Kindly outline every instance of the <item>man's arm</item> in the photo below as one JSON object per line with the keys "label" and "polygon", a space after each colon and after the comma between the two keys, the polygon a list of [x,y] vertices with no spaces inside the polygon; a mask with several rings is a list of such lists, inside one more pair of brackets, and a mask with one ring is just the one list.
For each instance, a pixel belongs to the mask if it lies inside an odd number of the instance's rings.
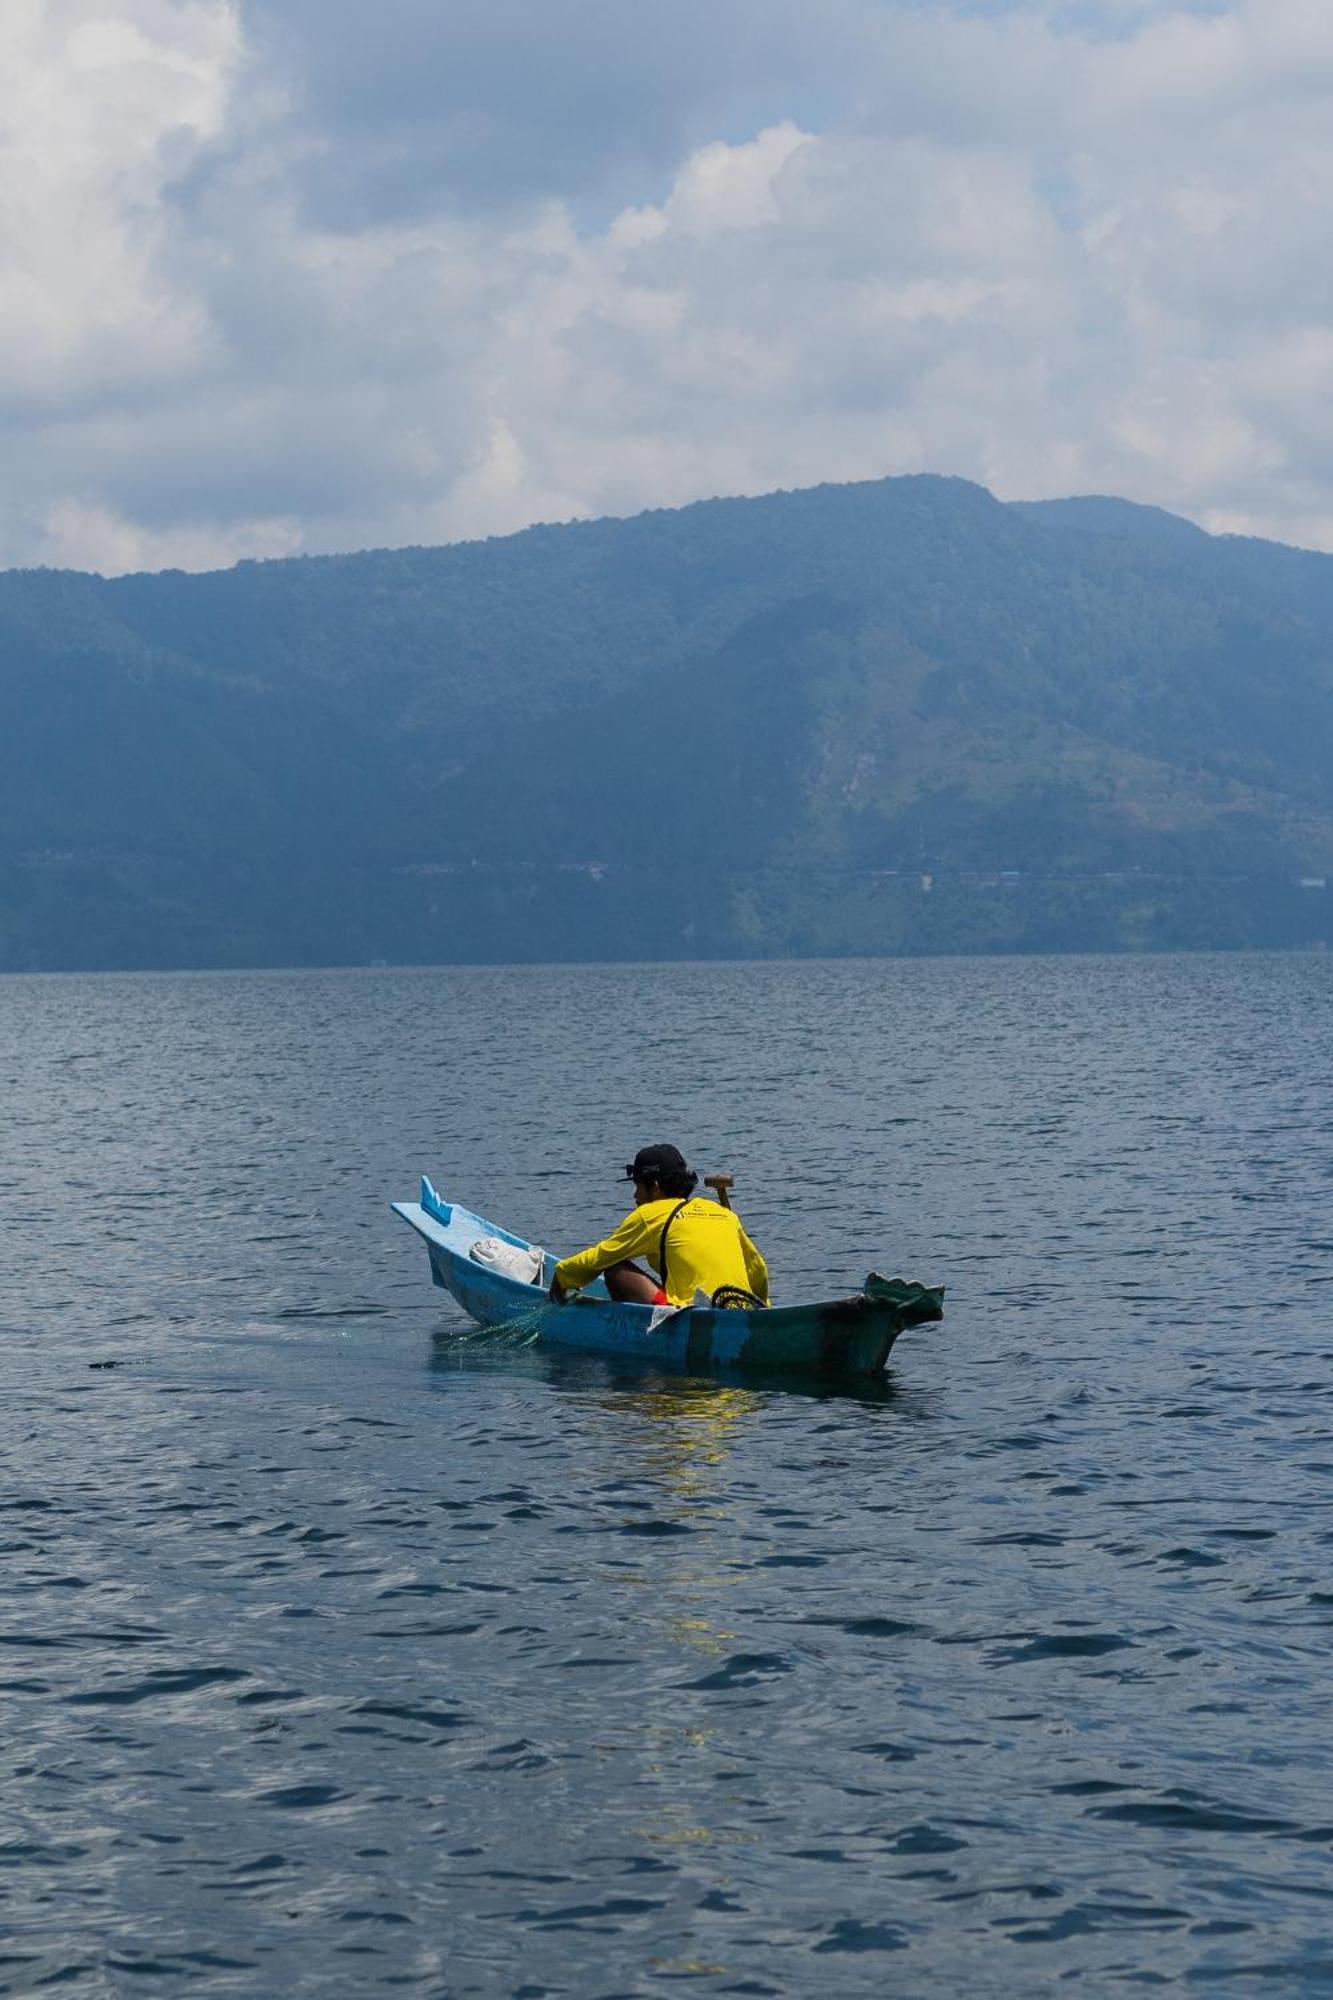
{"label": "man's arm", "polygon": [[609,1267],[645,1252],[654,1243],[654,1222],[644,1219],[643,1211],[637,1208],[627,1216],[610,1237],[561,1261],[555,1268],[551,1297],[582,1289]]}
{"label": "man's arm", "polygon": [[742,1226],[740,1230],[740,1240],[750,1289],[766,1303],[771,1303],[769,1277],[766,1262]]}

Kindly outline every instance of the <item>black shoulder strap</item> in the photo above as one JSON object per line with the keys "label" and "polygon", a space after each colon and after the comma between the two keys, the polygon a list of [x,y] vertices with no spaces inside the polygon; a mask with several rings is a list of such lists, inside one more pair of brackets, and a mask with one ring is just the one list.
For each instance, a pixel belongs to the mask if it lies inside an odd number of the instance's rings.
{"label": "black shoulder strap", "polygon": [[667,1291],[667,1239],[671,1225],[680,1211],[692,1200],[694,1196],[688,1196],[676,1204],[665,1219],[659,1239],[657,1261],[660,1273],[662,1289]]}

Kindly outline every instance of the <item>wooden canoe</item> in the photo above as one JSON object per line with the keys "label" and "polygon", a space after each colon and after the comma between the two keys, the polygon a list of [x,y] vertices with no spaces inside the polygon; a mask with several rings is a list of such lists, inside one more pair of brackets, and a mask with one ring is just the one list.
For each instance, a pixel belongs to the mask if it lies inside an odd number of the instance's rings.
{"label": "wooden canoe", "polygon": [[426,1243],[434,1283],[447,1291],[476,1323],[497,1329],[523,1326],[540,1343],[654,1360],[698,1374],[714,1369],[773,1374],[793,1373],[840,1377],[872,1377],[881,1374],[897,1338],[906,1327],[943,1318],[943,1289],[870,1274],[859,1292],[839,1300],[762,1309],[717,1309],[699,1304],[670,1311],[610,1299],[602,1279],[558,1307],[545,1296],[557,1258],[546,1253],[542,1285],[527,1284],[472,1259],[471,1246],[487,1235],[526,1249],[527,1241],[457,1204],[445,1201],[423,1175],[419,1202],[390,1204]]}

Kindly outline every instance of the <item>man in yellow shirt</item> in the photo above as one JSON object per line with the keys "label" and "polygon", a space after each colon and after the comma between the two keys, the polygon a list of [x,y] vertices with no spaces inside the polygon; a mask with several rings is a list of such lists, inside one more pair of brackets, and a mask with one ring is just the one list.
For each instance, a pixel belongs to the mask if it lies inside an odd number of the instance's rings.
{"label": "man in yellow shirt", "polygon": [[[767,1265],[733,1211],[707,1198],[694,1198],[698,1179],[674,1145],[643,1147],[625,1171],[634,1188],[635,1207],[609,1238],[557,1263],[549,1295],[557,1305],[602,1274],[611,1298],[650,1305],[692,1305],[697,1291],[719,1304],[768,1305],[769,1289]],[[659,1271],[660,1283],[632,1261],[642,1254]]]}

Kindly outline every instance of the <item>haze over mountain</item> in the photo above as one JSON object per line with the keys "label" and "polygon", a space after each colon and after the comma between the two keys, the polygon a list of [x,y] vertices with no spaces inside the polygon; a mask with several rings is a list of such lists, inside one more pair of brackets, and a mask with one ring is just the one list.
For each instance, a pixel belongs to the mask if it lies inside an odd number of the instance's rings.
{"label": "haze over mountain", "polygon": [[914,476],[532,530],[492,542],[113,579],[50,570],[0,574],[0,969],[1323,943],[1333,926],[1324,878],[1333,875],[1333,557],[1209,534],[1171,515],[1106,497],[1005,505],[966,481]]}

